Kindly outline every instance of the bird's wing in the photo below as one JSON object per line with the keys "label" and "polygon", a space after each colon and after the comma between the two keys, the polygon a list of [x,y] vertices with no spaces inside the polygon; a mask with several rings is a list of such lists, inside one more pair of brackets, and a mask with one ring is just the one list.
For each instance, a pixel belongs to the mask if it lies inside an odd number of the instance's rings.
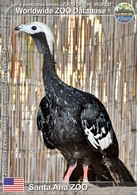
{"label": "bird's wing", "polygon": [[110,120],[106,110],[105,109],[103,105],[101,105],[103,109],[99,109],[99,107],[93,106],[94,105],[87,103],[89,104],[85,104],[83,109],[81,112],[81,121],[82,127],[84,131],[84,134],[89,144],[96,149],[102,151],[112,150],[111,152],[116,155],[118,155],[118,145],[116,137]]}
{"label": "bird's wing", "polygon": [[44,143],[45,144],[47,148],[51,149],[55,149],[55,147],[53,143],[51,141],[48,136],[48,127],[46,123],[46,116],[48,112],[48,103],[46,97],[47,96],[43,97],[40,103],[37,116],[37,124],[38,128],[41,132],[43,137]]}

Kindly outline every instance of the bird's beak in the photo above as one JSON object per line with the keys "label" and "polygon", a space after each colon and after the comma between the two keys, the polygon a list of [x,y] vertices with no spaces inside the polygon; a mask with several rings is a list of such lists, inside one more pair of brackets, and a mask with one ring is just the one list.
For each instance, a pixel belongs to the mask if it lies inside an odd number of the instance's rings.
{"label": "bird's beak", "polygon": [[15,26],[15,30],[19,31],[23,31],[27,33],[28,33],[27,26],[25,24],[21,24],[23,25],[20,25],[16,27]]}
{"label": "bird's beak", "polygon": [[15,30],[18,31],[20,30],[20,26],[15,27]]}

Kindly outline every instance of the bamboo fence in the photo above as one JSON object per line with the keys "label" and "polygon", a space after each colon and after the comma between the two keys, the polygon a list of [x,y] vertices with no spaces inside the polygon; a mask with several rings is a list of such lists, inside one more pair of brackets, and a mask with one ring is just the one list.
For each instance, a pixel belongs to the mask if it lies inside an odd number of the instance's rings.
{"label": "bamboo fence", "polygon": [[[120,158],[126,165],[131,172],[135,179],[137,179],[137,121],[136,117],[137,113],[137,15],[134,20],[126,25],[118,23],[113,16],[84,16],[80,15],[76,16],[72,15],[60,16],[46,16],[22,15],[18,15],[11,11],[8,18],[8,55],[9,59],[8,68],[8,77],[9,97],[8,101],[9,133],[8,176],[13,177],[24,177],[25,181],[61,181],[66,166],[66,162],[60,153],[56,150],[52,151],[46,149],[44,145],[37,127],[36,120],[39,103],[43,96],[45,95],[42,77],[42,66],[43,60],[42,56],[38,53],[33,41],[29,36],[24,33],[15,33],[14,28],[20,24],[35,21],[41,21],[47,23],[53,31],[55,38],[55,53],[56,69],[59,76],[65,83],[77,88],[94,94],[102,101],[108,111],[119,142]],[[0,76],[3,76],[2,56],[0,53]],[[2,154],[2,129],[0,132],[0,157]],[[2,52],[2,26],[0,26],[0,49]],[[3,6],[3,10],[9,5],[11,1],[7,1]],[[0,78],[0,87],[2,90],[2,78]],[[0,168],[2,165],[2,158],[0,158]],[[0,170],[0,176],[2,181],[2,170]],[[3,116],[1,112],[1,122]],[[16,4],[16,1],[11,2]],[[116,1],[118,3],[123,1]],[[126,1],[132,3],[132,1]]]}

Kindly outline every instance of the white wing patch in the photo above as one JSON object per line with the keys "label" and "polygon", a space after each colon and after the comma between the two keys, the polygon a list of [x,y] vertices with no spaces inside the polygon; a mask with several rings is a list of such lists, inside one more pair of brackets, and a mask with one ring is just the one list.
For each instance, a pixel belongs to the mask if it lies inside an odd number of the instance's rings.
{"label": "white wing patch", "polygon": [[84,131],[87,136],[87,137],[89,141],[92,145],[94,148],[98,149],[98,147],[102,148],[100,149],[103,150],[109,147],[109,146],[112,142],[112,140],[110,132],[109,132],[104,136],[106,137],[102,137],[104,133],[105,134],[106,132],[104,127],[101,128],[101,130],[102,130],[100,134],[98,133],[97,132],[96,137],[91,131],[91,130],[94,131],[94,130],[96,131],[94,124],[91,128],[88,129],[86,125],[84,125]]}
{"label": "white wing patch", "polygon": [[109,131],[107,135],[105,135],[107,136],[101,139],[98,139],[98,141],[102,150],[103,150],[109,147],[109,146],[112,142],[112,141]]}
{"label": "white wing patch", "polygon": [[99,145],[95,139],[94,138],[94,134],[90,131],[91,130],[87,128],[87,129],[84,130],[86,135],[88,135],[88,139],[93,146],[97,149],[97,145],[98,147]]}

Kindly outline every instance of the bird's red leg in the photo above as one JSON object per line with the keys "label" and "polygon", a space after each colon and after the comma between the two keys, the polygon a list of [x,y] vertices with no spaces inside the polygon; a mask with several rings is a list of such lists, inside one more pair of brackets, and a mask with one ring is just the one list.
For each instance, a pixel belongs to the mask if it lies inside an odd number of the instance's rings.
{"label": "bird's red leg", "polygon": [[83,182],[88,182],[88,165],[84,166],[83,167],[83,172],[84,170],[83,178]]}
{"label": "bird's red leg", "polygon": [[74,166],[69,166],[69,167],[65,176],[63,180],[63,182],[65,182],[69,183],[69,179],[73,171],[76,167],[76,163]]}
{"label": "bird's red leg", "polygon": [[84,166],[83,167],[83,172],[84,170],[83,177],[83,183],[85,183],[90,187],[98,187],[96,185],[92,184],[88,181],[88,165]]}

